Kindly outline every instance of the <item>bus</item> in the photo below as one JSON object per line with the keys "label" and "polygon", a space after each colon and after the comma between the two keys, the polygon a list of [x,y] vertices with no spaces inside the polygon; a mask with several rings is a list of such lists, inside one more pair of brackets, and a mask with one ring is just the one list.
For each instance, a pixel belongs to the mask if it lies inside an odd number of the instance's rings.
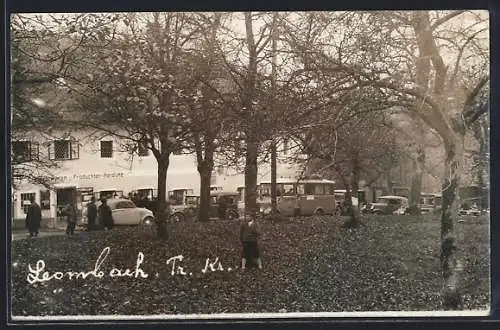
{"label": "bus", "polygon": [[[279,179],[276,184],[277,194],[277,205],[280,215],[286,217],[299,215],[306,216],[329,214],[335,214],[336,210],[335,189],[335,181],[320,179],[316,179],[312,180],[308,179],[299,180],[289,179]],[[261,182],[258,188],[258,196],[257,203],[259,204],[261,213],[266,214],[270,213],[271,209],[271,182]]]}

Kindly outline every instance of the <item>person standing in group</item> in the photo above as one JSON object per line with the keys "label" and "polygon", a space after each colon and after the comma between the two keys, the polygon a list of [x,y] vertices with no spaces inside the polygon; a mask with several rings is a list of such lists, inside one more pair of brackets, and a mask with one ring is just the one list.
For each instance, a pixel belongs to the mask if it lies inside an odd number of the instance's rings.
{"label": "person standing in group", "polygon": [[226,211],[227,207],[225,198],[223,197],[225,196],[219,196],[218,205],[218,216],[220,220],[225,220],[226,218]]}
{"label": "person standing in group", "polygon": [[113,228],[114,222],[111,209],[107,203],[106,199],[104,197],[102,200],[102,204],[99,206],[98,213],[100,224],[105,230],[108,230]]}
{"label": "person standing in group", "polygon": [[95,203],[95,197],[91,197],[90,201],[87,205],[87,221],[88,219],[87,227],[88,225],[87,230],[90,231],[94,230],[95,228],[97,216],[98,210],[97,212],[97,207]]}
{"label": "person standing in group", "polygon": [[76,227],[77,217],[77,213],[75,205],[73,200],[71,200],[69,204],[67,206],[64,213],[65,213],[67,221],[68,226],[67,224],[66,234],[69,235],[75,235],[74,231]]}
{"label": "person standing in group", "polygon": [[260,232],[259,227],[255,220],[258,215],[253,215],[250,221],[244,220],[240,228],[240,240],[242,243],[243,248],[241,266],[242,270],[246,270],[247,261],[255,262],[258,268],[262,270],[262,265],[258,243],[258,237],[260,236]]}
{"label": "person standing in group", "polygon": [[26,227],[29,231],[30,237],[37,236],[38,236],[41,220],[41,210],[40,206],[36,203],[35,198],[33,195],[30,200],[31,203],[28,209],[27,215],[26,218]]}

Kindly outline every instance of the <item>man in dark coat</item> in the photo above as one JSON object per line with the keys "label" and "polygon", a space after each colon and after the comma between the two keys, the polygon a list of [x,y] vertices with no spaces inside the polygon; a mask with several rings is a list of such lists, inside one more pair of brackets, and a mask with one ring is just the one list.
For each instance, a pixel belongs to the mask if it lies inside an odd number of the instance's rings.
{"label": "man in dark coat", "polygon": [[88,221],[87,226],[87,230],[90,231],[95,229],[95,223],[97,216],[98,210],[97,212],[97,207],[95,203],[95,198],[91,196],[91,200],[87,205],[87,219]]}
{"label": "man in dark coat", "polygon": [[70,201],[70,202],[65,209],[64,213],[67,219],[67,224],[66,234],[71,235],[75,235],[74,231],[76,227],[77,217],[77,213],[76,208],[74,204],[74,201]]}
{"label": "man in dark coat", "polygon": [[114,222],[111,209],[107,203],[106,199],[102,199],[102,204],[99,206],[98,211],[100,225],[106,230],[112,229],[114,224]]}
{"label": "man in dark coat", "polygon": [[40,225],[42,216],[41,215],[41,208],[36,202],[34,197],[31,197],[30,203],[31,202],[30,206],[29,206],[26,218],[26,228],[28,229],[30,236],[37,236],[39,232]]}
{"label": "man in dark coat", "polygon": [[226,215],[227,205],[224,197],[222,196],[220,196],[218,202],[218,215],[220,220],[224,220],[226,219]]}

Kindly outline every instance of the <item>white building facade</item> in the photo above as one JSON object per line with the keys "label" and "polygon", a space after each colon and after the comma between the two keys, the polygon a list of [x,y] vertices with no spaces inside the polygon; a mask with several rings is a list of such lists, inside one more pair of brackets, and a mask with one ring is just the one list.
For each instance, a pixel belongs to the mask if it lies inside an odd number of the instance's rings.
{"label": "white building facade", "polygon": [[[48,157],[58,163],[58,168],[52,171],[55,180],[52,189],[26,182],[20,183],[12,191],[12,215],[13,219],[25,218],[30,199],[33,195],[36,201],[42,208],[42,217],[50,219],[56,218],[58,209],[68,203],[72,193],[76,193],[76,207],[81,210],[93,195],[98,197],[100,192],[114,191],[121,195],[127,196],[130,191],[141,189],[157,189],[157,162],[151,151],[146,149],[142,150],[139,155],[131,156],[129,152],[121,151],[120,141],[111,136],[99,139],[90,139],[87,132],[72,132],[70,136],[52,133],[55,138],[50,141],[42,141],[34,136],[26,143],[37,144],[39,157]],[[186,188],[191,189],[198,195],[200,187],[200,179],[194,154],[171,154],[166,182],[167,191]],[[238,187],[244,186],[244,175],[229,168],[219,168],[213,173],[211,185],[220,187],[225,191],[236,191]],[[286,164],[278,159],[278,178],[296,177],[298,168]],[[258,181],[270,180],[270,167],[268,163],[259,167],[258,174]],[[16,152],[14,147],[12,153]]]}

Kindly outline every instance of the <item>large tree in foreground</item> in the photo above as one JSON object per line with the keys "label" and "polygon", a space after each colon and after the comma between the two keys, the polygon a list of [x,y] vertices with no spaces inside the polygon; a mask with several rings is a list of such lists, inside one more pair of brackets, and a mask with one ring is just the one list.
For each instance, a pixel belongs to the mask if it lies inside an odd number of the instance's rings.
{"label": "large tree in foreground", "polygon": [[[441,255],[443,282],[443,307],[448,308],[458,308],[461,304],[458,279],[461,268],[457,252],[456,225],[457,209],[459,205],[458,189],[460,182],[465,132],[474,121],[488,111],[488,102],[475,102],[480,91],[488,88],[489,79],[488,68],[487,13],[460,11],[447,12],[435,11],[415,11],[411,12],[376,12],[347,14],[343,21],[345,28],[344,34],[355,34],[354,38],[339,38],[329,41],[330,49],[323,43],[319,45],[299,45],[309,50],[304,56],[304,63],[314,62],[319,72],[349,72],[360,84],[374,86],[393,94],[393,98],[405,101],[408,111],[417,116],[430,128],[436,131],[442,140],[445,152],[445,173],[442,186],[443,200],[441,219]],[[333,33],[338,30],[338,23],[325,26],[324,34]],[[325,13],[325,21],[333,14]]]}
{"label": "large tree in foreground", "polygon": [[196,51],[192,53],[190,62],[194,69],[192,78],[197,81],[196,87],[186,92],[191,93],[190,97],[185,99],[187,105],[185,114],[188,121],[187,125],[183,125],[183,129],[190,134],[185,144],[187,150],[195,154],[198,172],[200,176],[200,205],[198,215],[198,221],[208,221],[210,204],[211,180],[215,167],[216,154],[218,150],[224,149],[227,144],[231,145],[234,139],[227,129],[234,123],[230,116],[235,106],[235,95],[231,92],[229,74],[223,61],[224,55],[221,50],[221,33],[226,21],[230,18],[230,14],[216,13],[196,13],[199,27],[206,32],[198,42]]}
{"label": "large tree in foreground", "polygon": [[166,189],[166,181],[171,153],[181,150],[191,131],[185,128],[191,122],[187,115],[189,102],[193,96],[197,85],[190,54],[194,42],[202,33],[200,26],[194,23],[192,15],[187,13],[154,13],[140,15],[132,14],[120,16],[121,28],[114,38],[111,49],[92,54],[96,69],[84,77],[86,88],[82,91],[81,108],[86,117],[80,122],[82,127],[96,129],[105,134],[118,137],[125,144],[136,150],[141,146],[151,150],[157,162],[158,181],[157,214],[157,232],[159,237],[167,238]]}

